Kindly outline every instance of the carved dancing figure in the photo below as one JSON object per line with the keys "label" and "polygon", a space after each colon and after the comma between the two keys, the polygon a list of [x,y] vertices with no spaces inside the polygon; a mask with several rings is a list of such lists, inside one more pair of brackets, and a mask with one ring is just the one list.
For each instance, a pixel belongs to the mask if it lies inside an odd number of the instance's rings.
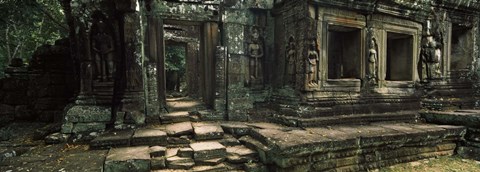
{"label": "carved dancing figure", "polygon": [[315,39],[313,39],[309,46],[308,54],[307,59],[307,67],[306,71],[307,75],[306,82],[307,80],[307,86],[310,87],[314,87],[318,86],[317,81],[317,77],[318,70],[317,65],[319,60],[319,56],[316,49],[316,43]]}
{"label": "carved dancing figure", "polygon": [[295,83],[296,62],[296,49],[295,42],[293,37],[290,37],[289,40],[287,47],[287,52],[286,56],[287,56],[286,70],[287,76],[287,80],[289,84],[294,85]]}
{"label": "carved dancing figure", "polygon": [[96,79],[102,81],[108,80],[109,82],[113,78],[114,68],[113,55],[114,47],[113,40],[112,36],[108,33],[108,27],[106,21],[106,17],[102,14],[98,14],[94,18],[94,22],[92,28],[93,33],[92,36],[92,47],[94,54],[93,56],[95,60],[94,59],[95,64],[96,72],[95,70]]}
{"label": "carved dancing figure", "polygon": [[248,53],[250,57],[249,64],[250,62],[250,77],[251,81],[259,79],[260,75],[259,77],[262,68],[261,64],[263,55],[264,55],[263,48],[262,44],[261,44],[259,32],[257,28],[253,28],[252,31],[252,41],[248,46]]}
{"label": "carved dancing figure", "polygon": [[368,73],[370,81],[374,84],[376,84],[377,80],[377,70],[378,52],[378,46],[376,42],[376,38],[374,37],[372,37],[369,50],[369,56],[368,60],[369,64],[369,73]]}

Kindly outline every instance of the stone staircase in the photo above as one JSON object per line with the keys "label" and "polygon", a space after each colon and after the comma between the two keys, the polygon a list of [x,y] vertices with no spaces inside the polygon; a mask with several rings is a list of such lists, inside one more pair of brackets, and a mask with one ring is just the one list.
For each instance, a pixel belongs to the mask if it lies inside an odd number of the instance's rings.
{"label": "stone staircase", "polygon": [[373,123],[362,125],[336,125],[321,127],[308,127],[304,128],[288,127],[271,123],[217,122],[198,122],[185,121],[166,124],[147,126],[139,129],[119,130],[108,131],[90,142],[90,149],[110,149],[104,164],[104,171],[253,171],[364,171],[397,164],[440,156],[453,155],[458,143],[467,131],[464,127],[445,125],[437,125],[421,123]]}
{"label": "stone staircase", "polygon": [[168,114],[168,119],[165,124],[147,126],[142,128],[121,130],[112,130],[105,133],[90,142],[90,149],[110,149],[104,164],[104,171],[167,171],[171,170],[204,171],[266,171],[264,166],[258,163],[258,156],[257,152],[241,144],[238,138],[248,133],[251,129],[246,125],[242,125],[239,130],[245,130],[244,134],[230,127],[227,127],[234,124],[220,124],[216,122],[192,122],[194,118],[197,114],[192,112],[185,114],[177,112],[172,112],[175,114]]}

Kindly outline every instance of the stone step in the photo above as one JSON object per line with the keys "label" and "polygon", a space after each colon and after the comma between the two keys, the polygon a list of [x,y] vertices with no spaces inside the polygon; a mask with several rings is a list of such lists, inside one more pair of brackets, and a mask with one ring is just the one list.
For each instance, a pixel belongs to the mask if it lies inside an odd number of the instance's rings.
{"label": "stone step", "polygon": [[423,124],[403,123],[373,123],[369,125],[340,125],[328,127],[320,127],[300,129],[252,129],[250,134],[239,139],[248,147],[253,148],[259,153],[261,162],[267,165],[274,166],[277,171],[294,171],[301,168],[306,171],[342,170],[353,171],[363,171],[391,165],[402,162],[406,162],[438,156],[449,155],[453,155],[457,143],[465,133],[465,128],[456,126]]}
{"label": "stone step", "polygon": [[194,152],[193,156],[196,162],[199,161],[209,160],[219,158],[225,158],[226,154],[226,147],[219,143],[220,142],[211,141],[207,141],[205,142],[199,142],[190,144],[190,146],[193,150]]}
{"label": "stone step", "polygon": [[227,162],[234,164],[238,164],[250,162],[257,162],[258,160],[257,155],[258,157],[257,152],[242,145],[238,145],[240,146],[234,146],[228,147],[226,148],[227,154]]}
{"label": "stone step", "polygon": [[191,120],[189,119],[191,119],[188,111],[176,111],[178,112],[173,112],[166,114],[160,116],[160,117],[162,124],[168,124],[182,122],[186,122]]}
{"label": "stone step", "polygon": [[167,163],[166,163],[168,168],[171,169],[182,169],[187,170],[193,167],[195,164],[194,160],[191,158],[179,157],[177,156],[167,157]]}
{"label": "stone step", "polygon": [[299,127],[314,127],[334,125],[349,124],[365,124],[375,122],[414,122],[419,118],[418,112],[414,111],[402,111],[398,112],[385,113],[365,114],[342,115],[334,116],[330,116],[310,118],[296,117],[292,116],[276,115],[271,118],[274,122],[283,124],[288,126]]}
{"label": "stone step", "polygon": [[199,122],[197,123],[193,123],[194,136],[195,140],[199,141],[204,140],[209,140],[222,139],[224,135],[224,132],[222,128],[219,124],[213,123]]}
{"label": "stone step", "polygon": [[104,166],[104,172],[130,171],[146,172],[150,171],[150,151],[148,146],[141,146],[137,147],[115,148],[110,149],[105,161]]}

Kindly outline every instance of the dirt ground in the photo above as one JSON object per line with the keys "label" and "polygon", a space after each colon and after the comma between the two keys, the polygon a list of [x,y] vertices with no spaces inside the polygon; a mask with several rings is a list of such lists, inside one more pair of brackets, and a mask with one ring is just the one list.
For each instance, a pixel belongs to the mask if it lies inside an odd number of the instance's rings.
{"label": "dirt ground", "polygon": [[[46,145],[43,140],[33,140],[35,130],[46,125],[41,123],[14,123],[0,129],[0,133],[8,135],[9,139],[5,141],[0,141],[0,151],[3,161],[0,161],[0,171],[4,172],[29,171],[35,172],[40,171],[51,172],[56,171],[60,172],[75,171],[101,171],[103,166],[103,162],[107,154],[107,150],[88,150],[88,145],[78,145],[62,144]],[[14,157],[4,157],[12,155],[12,151],[16,151]]]}

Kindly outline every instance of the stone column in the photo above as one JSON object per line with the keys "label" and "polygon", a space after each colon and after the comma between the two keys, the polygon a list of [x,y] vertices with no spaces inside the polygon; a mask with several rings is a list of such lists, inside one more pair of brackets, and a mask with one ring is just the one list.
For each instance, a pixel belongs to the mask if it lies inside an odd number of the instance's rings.
{"label": "stone column", "polygon": [[144,86],[142,69],[143,63],[141,37],[141,24],[139,12],[135,10],[136,8],[136,1],[132,0],[124,0],[116,3],[117,11],[121,12],[120,19],[120,28],[119,26],[122,59],[121,66],[117,69],[121,69],[117,73],[120,79],[118,84],[116,83],[116,89],[118,107],[116,108],[116,118],[121,120],[124,113],[127,124],[128,123],[143,124],[145,123],[145,107]]}

